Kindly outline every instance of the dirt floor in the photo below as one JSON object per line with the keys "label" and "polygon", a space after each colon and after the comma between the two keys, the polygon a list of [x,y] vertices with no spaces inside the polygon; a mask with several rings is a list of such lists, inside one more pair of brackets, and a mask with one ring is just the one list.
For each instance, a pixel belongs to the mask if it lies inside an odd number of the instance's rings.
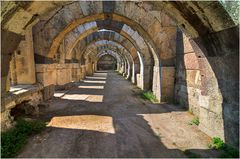
{"label": "dirt floor", "polygon": [[34,158],[45,157],[122,157],[182,157],[190,157],[185,155],[184,150],[190,150],[192,153],[199,154],[203,157],[216,157],[216,152],[208,149],[208,144],[212,141],[209,137],[198,129],[195,125],[188,124],[194,117],[183,108],[179,106],[164,104],[153,104],[140,98],[139,93],[139,89],[121,76],[113,72],[97,72],[94,76],[88,77],[82,82],[76,83],[74,87],[69,90],[56,91],[55,96],[52,100],[48,101],[49,107],[42,110],[39,118],[48,121],[48,128],[39,134],[31,137],[21,153],[16,157],[30,157]]}

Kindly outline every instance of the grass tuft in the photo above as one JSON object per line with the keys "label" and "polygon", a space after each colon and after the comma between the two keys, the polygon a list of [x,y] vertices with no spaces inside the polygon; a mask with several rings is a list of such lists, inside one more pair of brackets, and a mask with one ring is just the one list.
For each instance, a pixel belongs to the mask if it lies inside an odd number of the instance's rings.
{"label": "grass tuft", "polygon": [[38,133],[46,127],[46,125],[44,122],[40,121],[26,121],[22,119],[18,120],[15,127],[1,134],[1,158],[10,158],[16,156],[18,153],[26,143],[29,136],[33,134]]}
{"label": "grass tuft", "polygon": [[197,117],[195,118],[188,123],[191,125],[197,125],[197,127],[200,123],[199,118]]}
{"label": "grass tuft", "polygon": [[220,156],[220,158],[238,158],[239,156],[239,150],[235,148],[224,143],[224,141],[218,137],[214,137],[212,138],[212,142],[213,143],[209,144],[209,148],[220,150],[224,151],[223,152]]}
{"label": "grass tuft", "polygon": [[224,146],[224,141],[218,137],[213,137],[212,140],[212,142],[209,146],[209,148],[215,149],[219,150],[217,149],[222,149]]}
{"label": "grass tuft", "polygon": [[153,93],[154,92],[148,91],[142,91],[141,96],[143,99],[148,100],[152,102],[158,102],[157,98],[156,97]]}

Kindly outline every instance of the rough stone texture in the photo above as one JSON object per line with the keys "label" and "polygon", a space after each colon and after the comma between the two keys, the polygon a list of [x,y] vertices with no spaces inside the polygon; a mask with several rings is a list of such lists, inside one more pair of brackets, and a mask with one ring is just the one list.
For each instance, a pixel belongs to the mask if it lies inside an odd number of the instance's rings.
{"label": "rough stone texture", "polygon": [[13,52],[17,49],[18,45],[21,40],[22,36],[19,35],[9,31],[1,29],[1,68],[4,68],[2,69],[1,70],[1,94],[3,95],[7,92],[9,91],[9,84],[10,86],[9,77],[9,67],[11,59]]}
{"label": "rough stone texture", "polygon": [[56,74],[56,65],[54,64],[36,64],[36,69],[37,81],[41,83],[44,87],[47,86],[54,84],[56,84],[57,77]]}
{"label": "rough stone texture", "polygon": [[199,117],[200,124],[199,128],[206,133],[211,136],[218,136],[224,139],[224,132],[222,110],[222,96],[218,91],[218,87],[217,80],[206,58],[202,56],[197,56],[191,45],[188,38],[184,34],[181,42],[181,37],[179,37],[178,46],[183,48],[178,50],[177,55],[177,70],[176,77],[175,96],[175,100],[182,105],[186,106],[193,114]]}
{"label": "rough stone texture", "polygon": [[154,71],[153,76],[153,83],[152,90],[154,94],[160,103],[161,101],[161,96],[162,94],[160,86],[161,86],[161,83],[160,78],[161,80],[160,70],[158,69],[162,69],[156,66],[154,66],[153,71]]}
{"label": "rough stone texture", "polygon": [[58,64],[56,68],[57,69],[56,72],[57,79],[56,81],[56,85],[62,85],[66,84],[70,82],[72,82],[72,71],[71,64]]}
{"label": "rough stone texture", "polygon": [[54,94],[55,89],[55,85],[51,84],[52,85],[45,86],[42,91],[43,95],[43,99],[46,100],[48,100],[52,98]]}
{"label": "rough stone texture", "polygon": [[[203,75],[206,79],[202,89],[204,94],[209,94],[214,101],[213,105],[208,108],[212,109],[217,106],[220,108],[216,110],[222,110],[221,116],[222,115],[224,127],[224,138],[227,143],[232,145],[237,146],[239,142],[238,140],[233,140],[233,138],[238,138],[239,134],[239,125],[236,123],[239,123],[238,114],[239,116],[239,107],[235,106],[239,104],[239,90],[237,89],[239,85],[239,73],[237,68],[239,67],[239,49],[238,45],[239,41],[239,37],[237,35],[239,32],[238,27],[234,27],[212,34],[196,39],[194,44],[199,55],[206,54],[206,61],[209,60],[209,66],[212,70],[212,72],[203,72]],[[217,82],[213,82],[211,77],[211,76],[215,76]],[[208,83],[212,83],[214,87],[210,87]],[[212,43],[209,43],[209,38],[212,38]],[[223,44],[219,47],[215,44],[219,44]],[[231,39],[227,38],[231,35]],[[198,44],[196,47],[196,43]]]}
{"label": "rough stone texture", "polygon": [[107,55],[103,56],[99,59],[97,66],[98,64],[97,68],[98,66],[98,70],[115,70],[116,68],[116,60],[113,56]]}
{"label": "rough stone texture", "polygon": [[11,66],[10,72],[15,72],[11,74],[11,78],[12,80],[14,75],[16,79],[14,82],[16,84],[35,84],[36,82],[35,69],[34,64],[35,66],[33,49],[32,30],[32,26],[28,26],[26,29],[25,40],[22,40],[19,45],[17,49],[14,53],[11,63],[12,67]]}
{"label": "rough stone texture", "polygon": [[162,79],[161,79],[162,81],[161,86],[162,90],[161,88],[162,93],[161,100],[163,102],[173,102],[174,92],[174,87],[173,82],[174,84],[175,68],[173,67],[162,67],[161,69],[162,75]]}
{"label": "rough stone texture", "polygon": [[35,116],[38,112],[38,108],[37,105],[43,100],[41,91],[42,89],[43,88],[39,85],[16,85],[18,86],[11,87],[10,92],[12,94],[9,94],[3,98],[1,98],[1,131],[4,131],[12,127],[13,125],[13,119],[14,119],[10,114],[11,109],[12,109],[18,105],[23,104],[21,103],[27,102],[30,109],[26,109],[29,110],[33,108],[34,108],[35,111],[33,112]]}
{"label": "rough stone texture", "polygon": [[81,72],[81,68],[80,68],[79,64],[73,64],[72,67],[72,80],[75,81],[80,81]]}
{"label": "rough stone texture", "polygon": [[[239,141],[234,140],[239,137],[239,122],[238,118],[239,112],[239,75],[238,71],[239,63],[239,29],[218,1],[208,2],[160,1],[150,2],[146,1],[142,2],[104,2],[100,1],[92,2],[88,1],[74,2],[3,2],[1,12],[2,38],[1,91],[4,102],[10,87],[10,74],[13,85],[24,82],[29,83],[35,83],[34,71],[34,61],[36,72],[37,82],[42,84],[44,88],[44,98],[48,99],[52,96],[55,85],[65,85],[71,82],[84,79],[86,75],[91,75],[96,68],[96,56],[111,48],[106,46],[88,47],[92,41],[107,39],[116,42],[122,47],[115,51],[119,56],[118,66],[125,77],[129,79],[136,77],[137,84],[140,88],[148,90],[152,89],[155,95],[162,101],[169,101],[173,100],[175,88],[175,98],[179,103],[188,107],[194,114],[200,118],[200,129],[210,135],[217,135],[225,139],[226,143],[237,146]],[[13,54],[18,48],[24,53],[14,59],[17,67],[16,71],[9,72],[9,64]],[[175,21],[187,36],[179,39]],[[110,29],[105,33],[94,34],[101,29]],[[33,41],[31,37],[31,28],[33,24]],[[135,63],[139,64],[139,70],[135,70]],[[189,44],[188,36],[192,38]],[[116,46],[112,42],[108,45]],[[32,48],[32,41],[34,46],[34,52]]]}

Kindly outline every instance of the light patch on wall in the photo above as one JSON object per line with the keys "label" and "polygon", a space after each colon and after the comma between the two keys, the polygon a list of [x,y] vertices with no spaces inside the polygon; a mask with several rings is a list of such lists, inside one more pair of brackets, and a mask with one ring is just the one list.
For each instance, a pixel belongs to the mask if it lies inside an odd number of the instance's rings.
{"label": "light patch on wall", "polygon": [[78,115],[74,116],[69,116],[53,117],[47,126],[50,127],[62,128],[71,129],[87,130],[94,131],[103,132],[108,133],[115,134],[115,130],[113,126],[113,121],[112,117],[108,116],[92,115]]}

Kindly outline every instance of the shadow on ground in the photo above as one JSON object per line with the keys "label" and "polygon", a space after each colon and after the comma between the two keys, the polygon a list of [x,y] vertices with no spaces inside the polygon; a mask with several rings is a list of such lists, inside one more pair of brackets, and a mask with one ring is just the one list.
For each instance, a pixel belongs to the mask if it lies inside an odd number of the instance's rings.
{"label": "shadow on ground", "polygon": [[93,77],[88,77],[83,81],[75,84],[75,87],[68,91],[61,91],[53,100],[49,101],[49,107],[41,111],[40,119],[48,122],[48,128],[40,134],[34,136],[30,138],[28,143],[18,157],[105,157],[132,157],[136,158],[145,157],[162,157],[166,158],[181,157],[193,157],[182,152],[187,149],[194,154],[198,154],[202,157],[217,157],[219,152],[207,149],[207,144],[211,139],[196,128],[185,123],[193,117],[187,113],[185,109],[178,106],[159,104],[152,104],[139,98],[136,94],[138,89],[128,81],[114,72],[96,72]]}

